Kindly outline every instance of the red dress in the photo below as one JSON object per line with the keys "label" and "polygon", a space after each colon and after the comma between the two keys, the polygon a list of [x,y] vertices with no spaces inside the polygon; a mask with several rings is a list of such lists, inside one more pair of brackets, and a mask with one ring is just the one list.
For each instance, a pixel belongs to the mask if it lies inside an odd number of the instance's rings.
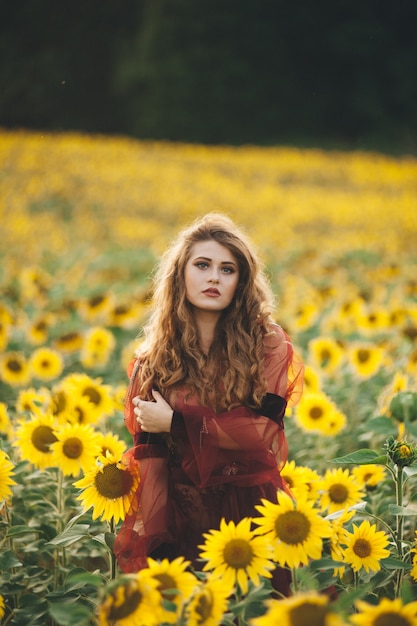
{"label": "red dress", "polygon": [[130,367],[131,382],[127,396],[125,411],[126,426],[134,437],[135,447],[127,453],[138,460],[141,480],[132,510],[123,523],[115,542],[115,553],[122,572],[133,572],[147,566],[146,557],[173,558],[182,555],[198,568],[199,545],[203,543],[202,533],[219,528],[221,518],[237,523],[244,517],[258,515],[254,507],[263,497],[275,502],[277,489],[289,490],[279,474],[288,456],[283,420],[287,403],[295,404],[302,393],[303,366],[295,355],[288,337],[279,325],[273,325],[273,331],[264,336],[267,393],[259,411],[242,406],[216,414],[212,409],[200,405],[196,397],[186,397],[185,389],[177,389],[166,398],[175,411],[170,434],[141,433],[133,411],[132,398],[138,395],[139,362],[133,361]]}

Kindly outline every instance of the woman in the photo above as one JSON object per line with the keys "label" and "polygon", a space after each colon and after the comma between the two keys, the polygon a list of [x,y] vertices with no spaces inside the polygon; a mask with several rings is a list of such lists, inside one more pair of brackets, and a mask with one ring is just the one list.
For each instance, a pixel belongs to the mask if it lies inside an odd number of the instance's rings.
{"label": "woman", "polygon": [[[253,247],[230,219],[219,214],[208,214],[183,231],[164,256],[155,279],[152,316],[145,329],[145,337],[130,368],[130,385],[126,401],[125,422],[134,439],[135,447],[131,452],[140,464],[141,482],[131,514],[126,519],[116,539],[115,552],[122,570],[126,572],[146,567],[146,557],[171,558],[181,555],[195,563],[203,540],[202,533],[219,528],[221,518],[237,523],[244,517],[258,515],[254,507],[263,497],[276,502],[277,490],[287,488],[279,473],[287,458],[287,445],[284,432],[283,418],[287,402],[296,403],[301,393],[303,368],[296,358],[287,335],[271,318],[272,295]],[[287,582],[280,581],[281,591]]]}

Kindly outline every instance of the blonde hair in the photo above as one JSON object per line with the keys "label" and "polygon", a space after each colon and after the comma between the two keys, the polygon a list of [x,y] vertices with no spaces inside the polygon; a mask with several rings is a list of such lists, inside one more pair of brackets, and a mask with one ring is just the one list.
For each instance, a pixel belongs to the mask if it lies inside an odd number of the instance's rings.
{"label": "blonde hair", "polygon": [[[185,386],[191,395],[197,394],[203,404],[224,410],[242,404],[258,408],[266,391],[266,382],[263,373],[264,352],[263,337],[268,330],[273,303],[273,296],[263,268],[252,244],[232,220],[221,214],[209,213],[182,231],[164,254],[154,275],[153,310],[148,322],[143,329],[145,338],[138,355],[141,361],[141,386],[138,394],[147,398],[153,385],[162,393],[167,395],[178,386]],[[184,271],[194,243],[213,240],[226,247],[236,258],[239,269],[239,280],[232,302],[222,314],[216,327],[215,337],[208,356],[200,349],[197,327],[194,319],[192,307],[186,298]]]}

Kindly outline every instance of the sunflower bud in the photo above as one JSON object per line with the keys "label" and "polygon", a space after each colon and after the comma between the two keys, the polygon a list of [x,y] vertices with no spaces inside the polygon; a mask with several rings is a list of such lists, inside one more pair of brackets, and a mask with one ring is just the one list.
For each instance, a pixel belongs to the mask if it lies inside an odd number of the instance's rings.
{"label": "sunflower bud", "polygon": [[417,459],[417,447],[413,443],[409,443],[405,440],[398,440],[391,436],[387,440],[385,445],[388,455],[394,464],[400,467],[411,466]]}

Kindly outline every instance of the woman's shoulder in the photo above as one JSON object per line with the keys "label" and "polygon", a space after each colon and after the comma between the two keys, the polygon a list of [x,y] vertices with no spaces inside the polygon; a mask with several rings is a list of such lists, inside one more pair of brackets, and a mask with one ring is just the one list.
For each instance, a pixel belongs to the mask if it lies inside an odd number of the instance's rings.
{"label": "woman's shoulder", "polygon": [[280,358],[287,354],[289,348],[291,351],[291,342],[289,337],[285,330],[276,322],[270,322],[268,325],[263,338],[265,354],[266,358],[274,355],[279,355]]}

